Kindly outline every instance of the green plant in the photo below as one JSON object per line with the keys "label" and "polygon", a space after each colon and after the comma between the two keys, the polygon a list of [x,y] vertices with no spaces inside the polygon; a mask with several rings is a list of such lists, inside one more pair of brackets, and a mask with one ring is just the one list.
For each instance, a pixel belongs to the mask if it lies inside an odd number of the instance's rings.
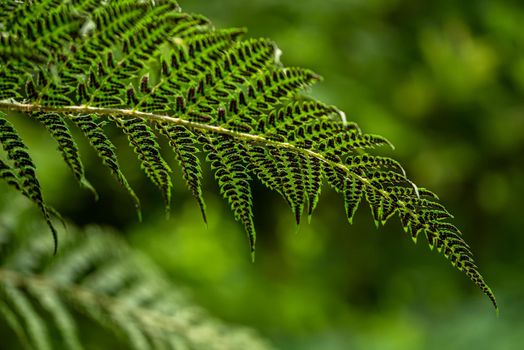
{"label": "green plant", "polygon": [[[106,348],[124,346],[139,349],[270,349],[269,345],[250,330],[227,325],[213,318],[187,298],[177,285],[170,284],[148,259],[129,248],[125,242],[111,231],[94,226],[79,231],[69,224],[67,232],[59,231],[62,248],[57,256],[53,256],[51,242],[40,234],[45,228],[40,222],[26,218],[27,211],[16,202],[10,201],[10,208],[0,202],[4,215],[0,215],[0,318],[16,333],[20,347],[34,349],[79,349],[90,348],[92,341],[88,336],[97,332],[97,328],[107,328],[119,336],[117,340],[106,338]],[[91,321],[95,326],[90,325],[86,320]]]}
{"label": "green plant", "polygon": [[206,221],[205,206],[202,194],[200,161],[196,154],[202,150],[212,168],[221,193],[228,201],[236,219],[245,227],[253,257],[256,239],[250,182],[254,178],[283,197],[291,208],[299,225],[304,211],[310,216],[316,208],[323,180],[343,197],[348,220],[352,221],[355,212],[363,197],[369,203],[376,226],[382,225],[394,215],[398,215],[405,230],[416,240],[421,233],[460,270],[464,272],[496,305],[495,297],[476,267],[470,250],[457,228],[447,221],[452,217],[431,191],[416,186],[406,176],[400,164],[392,159],[373,154],[372,148],[391,144],[381,136],[363,133],[355,123],[348,122],[341,111],[305,95],[304,91],[321,78],[307,69],[285,67],[279,62],[280,51],[273,42],[263,39],[240,40],[243,29],[215,30],[206,18],[181,12],[175,1],[132,1],[100,2],[99,1],[23,3],[8,0],[2,4],[0,48],[0,111],[0,138],[6,157],[0,164],[0,176],[39,206],[54,234],[55,230],[49,216],[56,213],[43,200],[33,164],[26,147],[9,120],[11,114],[22,113],[41,122],[55,139],[64,158],[81,185],[94,191],[86,179],[75,142],[67,127],[69,123],[79,128],[120,183],[128,190],[140,212],[139,201],[121,171],[110,139],[103,128],[111,123],[126,135],[147,176],[159,188],[168,211],[171,199],[170,170],[161,153],[157,135],[166,137],[181,167],[186,184],[197,201]]}

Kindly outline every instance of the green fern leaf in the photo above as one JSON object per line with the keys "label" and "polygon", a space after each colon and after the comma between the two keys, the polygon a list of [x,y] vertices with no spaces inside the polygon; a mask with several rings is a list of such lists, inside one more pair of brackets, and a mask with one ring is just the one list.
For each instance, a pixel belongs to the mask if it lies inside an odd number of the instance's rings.
{"label": "green fern leaf", "polygon": [[[49,241],[40,234],[44,228],[37,221],[28,226],[15,218],[22,217],[20,207],[12,199],[7,209],[4,196],[0,202],[1,210],[10,212],[9,220],[0,220],[0,323],[9,326],[17,336],[20,345],[28,349],[65,349],[80,350],[86,348],[84,340],[89,337],[93,327],[80,328],[87,317],[94,325],[114,332],[119,348],[147,350],[152,349],[271,349],[269,345],[250,330],[227,325],[213,318],[193,303],[163,276],[149,260],[133,251],[115,234],[97,227],[90,227],[81,232],[70,225],[67,233],[59,231],[61,244],[67,248],[52,256]],[[8,344],[15,345],[12,339]]]}
{"label": "green fern leaf", "polygon": [[253,219],[253,209],[251,189],[249,183],[251,179],[246,168],[244,158],[247,156],[243,145],[234,143],[232,139],[226,136],[222,135],[212,138],[203,135],[198,139],[204,144],[204,150],[208,152],[208,160],[215,171],[215,177],[218,183],[221,194],[227,199],[235,216],[236,220],[243,224],[248,236],[251,252],[252,259],[254,260],[256,238],[256,234]]}
{"label": "green fern leaf", "polygon": [[361,201],[363,193],[363,185],[360,181],[348,179],[345,179],[344,184],[344,188],[340,191],[344,193],[344,199],[346,214],[350,224],[352,223],[355,214]]}
{"label": "green fern leaf", "polygon": [[[298,224],[307,204],[309,218],[317,204],[324,178],[344,199],[346,213],[350,223],[362,201],[367,201],[378,227],[394,216],[398,216],[404,228],[414,240],[421,234],[486,294],[496,307],[495,298],[474,264],[471,252],[456,228],[447,222],[451,217],[432,192],[415,187],[396,160],[368,153],[376,148],[393,145],[382,136],[364,133],[338,109],[314,100],[303,93],[321,78],[311,71],[300,68],[286,68],[279,61],[280,52],[272,41],[261,39],[241,40],[243,29],[215,30],[205,17],[183,13],[174,1],[111,1],[91,0],[20,3],[14,0],[7,0],[3,6],[11,12],[0,16],[0,24],[4,31],[0,37],[0,110],[57,116],[63,120],[70,119],[80,127],[104,162],[139,204],[118,165],[111,142],[100,125],[112,119],[127,136],[147,175],[161,191],[165,202],[169,207],[171,187],[170,170],[163,158],[152,125],[168,140],[182,169],[183,177],[205,216],[201,185],[201,169],[196,153],[202,149],[214,171],[221,193],[229,202],[236,219],[245,226],[253,255],[256,235],[250,181],[255,176],[267,187],[279,193],[290,206]],[[21,165],[3,162],[1,170],[2,178],[16,188],[16,182],[45,210],[33,169],[30,176],[20,174]],[[5,142],[17,134],[4,128],[1,136]],[[80,158],[75,154],[72,158],[77,164]]]}
{"label": "green fern leaf", "polygon": [[172,184],[170,176],[171,171],[161,154],[155,135],[152,130],[143,120],[138,118],[128,119],[114,118],[117,125],[127,136],[131,145],[138,156],[142,167],[148,177],[161,191],[166,207],[166,213],[169,213],[171,197],[171,192]]}
{"label": "green fern leaf", "polygon": [[164,123],[157,123],[157,127],[162,134],[168,138],[170,144],[174,151],[177,160],[182,169],[182,173],[188,187],[199,205],[204,222],[207,222],[206,213],[206,208],[203,197],[201,184],[202,172],[199,159],[197,158],[198,148],[193,140],[197,137],[191,132],[191,130],[183,126],[171,125]]}
{"label": "green fern leaf", "polygon": [[294,214],[297,225],[299,226],[306,199],[306,190],[307,174],[301,167],[302,155],[286,150],[280,150],[277,148],[270,148],[269,153],[270,157],[275,160],[275,164],[278,171],[278,176],[281,180],[281,185],[280,190],[284,195]]}
{"label": "green fern leaf", "polygon": [[[40,209],[52,233],[54,242],[54,251],[56,252],[58,243],[56,234],[56,230],[52,224],[48,209],[45,203],[40,189],[40,185],[35,174],[35,167],[30,156],[27,152],[27,148],[12,125],[5,119],[6,115],[0,111],[0,143],[7,154],[7,158],[11,161],[16,171],[16,175],[19,179],[19,190],[28,196]],[[13,172],[8,169],[3,171],[2,178],[13,184],[14,176]],[[3,168],[6,169],[5,162]]]}
{"label": "green fern leaf", "polygon": [[32,116],[43,124],[58,144],[59,149],[66,163],[72,171],[78,182],[83,186],[93,192],[95,198],[99,198],[95,190],[85,177],[83,164],[82,164],[76,143],[65,121],[57,114],[48,114],[36,113]]}
{"label": "green fern leaf", "polygon": [[0,300],[0,311],[4,320],[7,324],[15,333],[20,343],[24,349],[30,349],[30,342],[25,333],[24,327],[22,325],[16,314],[4,301]]}
{"label": "green fern leaf", "polygon": [[15,284],[12,281],[4,280],[2,284],[1,293],[4,299],[12,305],[11,309],[9,309],[11,313],[19,315],[22,319],[30,340],[34,344],[34,348],[41,350],[51,350],[51,348],[49,337],[45,329],[45,322],[32,306],[31,302],[25,294],[19,290]]}
{"label": "green fern leaf", "polygon": [[80,128],[89,141],[89,142],[103,162],[110,170],[113,175],[117,180],[130,194],[134,202],[139,219],[141,218],[140,202],[133,189],[132,189],[120,168],[117,157],[115,153],[115,147],[103,131],[102,127],[98,124],[95,116],[82,116],[78,115],[71,118],[74,123]]}
{"label": "green fern leaf", "polygon": [[20,187],[19,180],[17,176],[11,167],[2,160],[0,158],[0,178],[5,181],[8,185],[14,187],[17,191],[22,192],[22,188]]}

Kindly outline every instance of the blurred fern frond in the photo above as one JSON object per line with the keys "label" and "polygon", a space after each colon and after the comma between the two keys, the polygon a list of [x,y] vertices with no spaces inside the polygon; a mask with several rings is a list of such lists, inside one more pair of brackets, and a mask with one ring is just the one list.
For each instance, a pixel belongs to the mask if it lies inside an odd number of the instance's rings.
{"label": "blurred fern frond", "polygon": [[[8,326],[18,337],[18,348],[37,349],[70,349],[77,350],[88,348],[93,329],[86,325],[86,318],[94,323],[95,327],[102,327],[118,335],[118,341],[107,345],[107,349],[117,345],[137,349],[270,349],[269,345],[250,329],[230,326],[212,317],[192,302],[181,292],[179,287],[168,282],[150,261],[130,249],[124,241],[108,230],[93,226],[80,232],[69,226],[67,234],[61,235],[61,243],[67,249],[61,249],[57,256],[53,256],[50,242],[40,232],[46,228],[37,222],[21,222],[20,214],[11,209],[9,218],[0,217],[0,325]],[[2,346],[14,346],[14,342],[2,338]],[[97,349],[104,342],[98,342]]]}
{"label": "blurred fern frond", "polygon": [[13,125],[10,115],[21,113],[42,123],[56,141],[65,161],[80,184],[94,192],[84,175],[83,165],[68,125],[78,127],[119,182],[130,194],[139,212],[139,201],[120,168],[113,143],[104,130],[106,124],[113,124],[126,136],[146,175],[159,190],[168,210],[171,202],[171,171],[160,148],[159,137],[166,137],[180,166],[188,188],[196,199],[205,221],[206,216],[201,184],[202,170],[197,153],[203,150],[213,170],[220,192],[229,203],[236,219],[245,227],[253,257],[256,239],[251,184],[253,177],[281,195],[289,205],[298,225],[305,211],[310,217],[318,202],[322,183],[326,182],[343,197],[348,220],[352,221],[355,212],[361,202],[368,202],[377,227],[396,215],[414,241],[421,234],[463,272],[496,304],[495,297],[476,267],[470,249],[455,226],[447,221],[452,217],[431,191],[417,188],[407,177],[401,166],[392,159],[375,155],[371,149],[391,145],[383,136],[364,133],[339,110],[307,96],[304,91],[321,78],[308,69],[284,67],[279,61],[280,51],[272,41],[264,39],[240,39],[243,29],[215,29],[205,17],[182,12],[174,0],[143,1],[81,1],[27,2],[7,0],[0,6],[0,143],[5,151],[6,159],[0,159],[0,177],[36,203],[54,232],[50,217],[54,212],[44,201],[27,148]]}

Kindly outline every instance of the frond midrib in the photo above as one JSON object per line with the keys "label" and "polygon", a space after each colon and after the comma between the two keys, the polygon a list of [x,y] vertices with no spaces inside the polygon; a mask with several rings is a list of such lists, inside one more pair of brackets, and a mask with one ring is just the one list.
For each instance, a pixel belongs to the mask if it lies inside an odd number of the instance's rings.
{"label": "frond midrib", "polygon": [[[114,116],[130,118],[140,118],[152,121],[168,122],[172,124],[181,125],[190,128],[230,136],[236,139],[264,145],[288,149],[317,159],[333,167],[339,168],[356,179],[380,194],[385,198],[390,200],[391,196],[388,192],[376,186],[368,179],[354,172],[347,166],[342,163],[333,161],[321,154],[312,150],[299,147],[287,142],[272,140],[262,136],[233,130],[219,126],[200,123],[181,118],[141,111],[133,109],[126,109],[95,107],[85,105],[56,107],[37,104],[0,101],[0,109],[5,109],[13,111],[28,112],[52,112],[64,114],[72,113],[79,114],[92,114],[108,116]],[[395,203],[411,214],[415,215],[412,209],[406,206],[405,202],[401,200],[395,200]],[[416,185],[410,181],[414,188],[418,197],[418,190]]]}
{"label": "frond midrib", "polygon": [[22,273],[10,269],[0,268],[0,284],[9,283],[17,287],[35,287],[52,289],[62,295],[67,299],[82,305],[97,305],[106,310],[112,310],[110,314],[131,314],[145,326],[164,330],[168,332],[178,332],[184,334],[189,333],[191,325],[185,324],[172,317],[166,316],[160,312],[136,305],[127,304],[115,297],[100,293],[94,291],[76,284],[70,285],[60,283],[51,278],[46,278],[39,275]]}

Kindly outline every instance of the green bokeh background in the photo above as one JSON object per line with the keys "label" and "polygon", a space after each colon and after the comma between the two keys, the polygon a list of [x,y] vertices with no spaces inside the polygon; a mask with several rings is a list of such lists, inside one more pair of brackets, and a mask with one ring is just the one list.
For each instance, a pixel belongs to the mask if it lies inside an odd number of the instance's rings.
{"label": "green bokeh background", "polygon": [[203,223],[197,206],[186,189],[177,166],[169,153],[165,153],[174,167],[175,192],[171,219],[165,220],[160,193],[145,179],[123,136],[115,135],[123,168],[143,201],[144,223],[138,224],[130,199],[116,184],[84,141],[79,141],[88,177],[102,195],[96,204],[88,192],[78,188],[47,133],[23,118],[13,121],[32,150],[47,200],[56,208],[79,225],[96,222],[117,227],[135,247],[148,255],[178,283],[183,283],[194,299],[223,319],[256,328],[280,349],[521,349],[524,343],[524,264],[522,227],[524,222],[524,4],[520,1],[322,0],[220,0],[180,0],[183,10],[207,15],[217,27],[248,27],[248,36],[272,38],[283,52],[283,64],[312,68],[325,79],[311,90],[312,95],[341,109],[365,131],[385,135],[397,148],[381,152],[399,159],[415,183],[435,191],[451,212],[474,252],[480,269],[499,300],[500,312],[498,319],[488,299],[461,273],[436,252],[431,252],[422,237],[415,246],[395,219],[379,230],[375,229],[367,204],[361,206],[351,227],[345,220],[342,200],[325,187],[318,209],[309,225],[306,221],[297,229],[291,212],[280,197],[254,182],[255,210],[258,236],[256,262],[251,264],[246,236],[220,197],[206,164],[205,194],[208,209],[209,225]]}

